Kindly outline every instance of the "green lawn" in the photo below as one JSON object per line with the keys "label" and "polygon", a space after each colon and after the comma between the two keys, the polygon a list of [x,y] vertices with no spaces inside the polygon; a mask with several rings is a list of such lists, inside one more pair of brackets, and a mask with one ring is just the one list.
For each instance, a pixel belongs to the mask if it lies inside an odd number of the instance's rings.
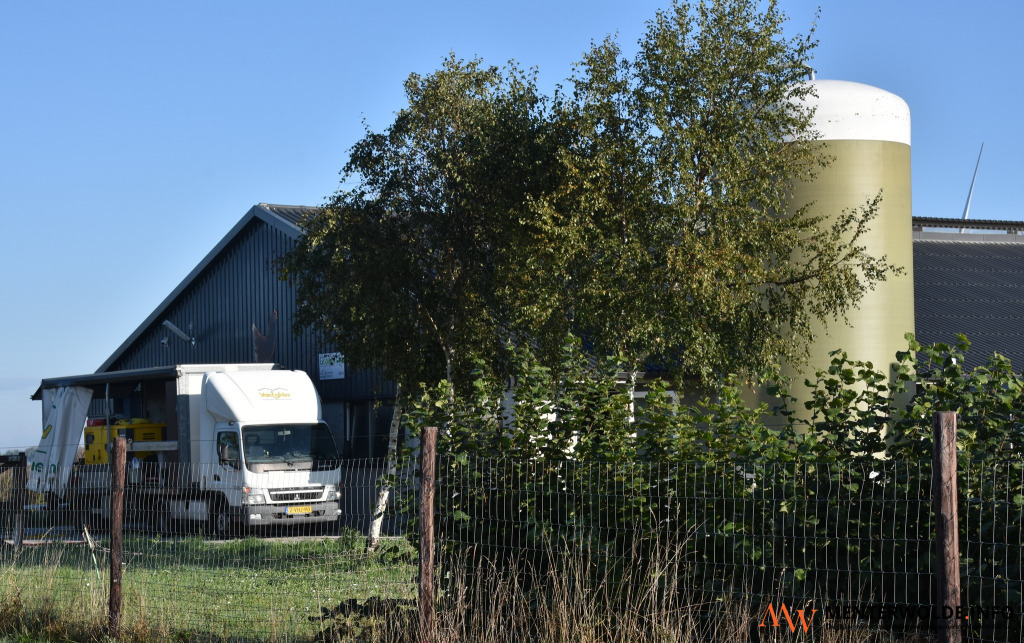
{"label": "green lawn", "polygon": [[[413,550],[405,541],[390,543],[371,555],[364,553],[362,539],[348,533],[339,538],[279,541],[255,539],[218,542],[195,539],[173,540],[126,538],[123,583],[123,627],[140,635],[228,639],[309,640],[321,628],[315,617],[347,600],[373,597],[406,599],[415,597],[416,562]],[[108,558],[101,551],[96,565],[86,546],[54,543],[25,549],[15,557],[6,552],[0,558],[0,600],[5,605],[20,605],[23,623],[28,615],[41,622],[51,618],[75,627],[100,628],[105,621],[108,592]],[[24,630],[10,630],[13,616],[0,611],[0,635]]]}

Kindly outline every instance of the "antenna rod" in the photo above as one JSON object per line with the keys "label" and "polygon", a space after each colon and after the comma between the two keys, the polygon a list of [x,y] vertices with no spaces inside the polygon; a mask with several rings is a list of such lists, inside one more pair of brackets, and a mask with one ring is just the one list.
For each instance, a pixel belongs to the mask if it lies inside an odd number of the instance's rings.
{"label": "antenna rod", "polygon": [[[976,179],[984,146],[982,142],[973,177],[971,183],[962,219],[966,221],[969,215],[969,211]],[[964,228],[960,228],[960,233],[963,233]]]}

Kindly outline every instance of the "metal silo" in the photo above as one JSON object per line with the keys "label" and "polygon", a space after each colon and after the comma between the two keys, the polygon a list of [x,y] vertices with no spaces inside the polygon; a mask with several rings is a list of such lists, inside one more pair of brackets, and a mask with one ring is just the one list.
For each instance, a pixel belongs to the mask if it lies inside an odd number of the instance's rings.
{"label": "metal silo", "polygon": [[852,360],[871,361],[878,371],[888,372],[898,350],[907,350],[904,334],[914,331],[913,251],[912,240],[910,114],[907,103],[892,93],[859,83],[834,80],[810,80],[817,97],[809,96],[806,103],[815,107],[813,126],[833,162],[813,180],[795,185],[791,206],[796,208],[813,202],[811,213],[833,218],[846,209],[861,206],[882,191],[881,209],[860,242],[875,258],[885,255],[890,263],[903,268],[902,274],[890,276],[865,294],[858,306],[847,311],[848,324],[833,319],[826,329],[820,322],[813,325],[814,337],[807,366],[798,370],[790,367],[787,374],[794,378],[793,391],[802,402],[806,397],[802,383],[805,377],[813,377],[815,368],[827,368],[831,360],[829,352],[838,349],[846,350]]}

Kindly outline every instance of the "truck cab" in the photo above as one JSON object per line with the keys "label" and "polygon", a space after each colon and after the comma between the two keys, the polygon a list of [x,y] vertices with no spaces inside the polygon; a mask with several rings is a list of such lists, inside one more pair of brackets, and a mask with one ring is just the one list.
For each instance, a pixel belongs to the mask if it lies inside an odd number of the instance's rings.
{"label": "truck cab", "polygon": [[[199,404],[199,440],[192,443],[200,467],[193,467],[194,483],[211,492],[210,521],[216,532],[225,533],[239,526],[244,527],[335,521],[340,514],[339,497],[340,458],[330,430],[323,421],[320,400],[309,377],[301,371],[258,370],[254,371],[216,371],[204,373]],[[172,518],[178,513],[171,507]]]}
{"label": "truck cab", "polygon": [[215,530],[220,533],[231,531],[235,522],[246,527],[303,522],[318,522],[337,519],[339,492],[337,485],[339,458],[333,438],[326,424],[223,425],[216,428],[217,465],[222,471],[209,483],[211,489],[221,488],[225,500],[220,512],[214,509]]}

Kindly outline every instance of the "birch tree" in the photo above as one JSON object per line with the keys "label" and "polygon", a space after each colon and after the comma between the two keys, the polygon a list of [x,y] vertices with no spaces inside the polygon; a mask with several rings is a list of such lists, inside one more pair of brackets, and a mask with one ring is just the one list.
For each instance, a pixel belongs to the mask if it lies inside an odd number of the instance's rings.
{"label": "birch tree", "polygon": [[450,56],[439,70],[427,76],[411,75],[405,85],[408,104],[384,132],[369,131],[352,149],[340,189],[317,214],[303,222],[303,234],[284,264],[287,274],[296,279],[299,306],[295,325],[318,329],[355,367],[374,368],[413,392],[420,382],[457,381],[471,370],[474,356],[500,357],[509,337],[509,315],[495,285],[495,276],[508,257],[503,236],[510,220],[522,212],[522,202],[543,183],[535,178],[554,166],[540,130],[546,124],[535,116],[542,101],[531,76],[513,67],[503,70]]}
{"label": "birch tree", "polygon": [[804,81],[815,44],[813,35],[786,37],[784,16],[775,1],[714,0],[696,5],[675,2],[652,18],[634,56],[628,58],[614,38],[598,41],[583,57],[566,87],[544,97],[530,73],[448,58],[437,72],[406,81],[407,105],[385,131],[368,133],[353,147],[340,191],[310,220],[285,266],[298,283],[298,325],[319,328],[356,367],[376,368],[411,392],[422,383],[453,382],[453,394],[469,384],[475,364],[500,373],[511,346],[527,346],[554,364],[568,335],[578,336],[594,356],[622,355],[631,381],[642,365],[658,364],[670,372],[712,380],[730,372],[757,373],[782,360],[798,361],[810,338],[810,321],[839,318],[894,267],[867,252],[859,238],[875,214],[877,198],[825,219],[811,204],[793,211],[786,199],[794,183],[810,179],[829,162],[815,143],[808,109],[796,106],[812,90]]}
{"label": "birch tree", "polygon": [[386,512],[392,491],[390,481],[394,480],[397,472],[399,430],[402,417],[401,395],[400,386],[396,394],[396,401],[393,407],[393,413],[389,428],[388,448],[385,468],[384,481],[378,489],[376,501],[367,534],[366,548],[372,552],[379,546],[384,516]]}
{"label": "birch tree", "polygon": [[787,200],[792,184],[811,179],[829,160],[815,143],[808,109],[795,106],[812,90],[806,80],[814,35],[787,38],[783,32],[785,18],[774,1],[718,0],[693,6],[676,2],[650,20],[635,57],[627,58],[613,37],[595,44],[584,56],[555,115],[563,132],[559,158],[563,181],[532,205],[520,251],[531,278],[528,290],[513,281],[504,293],[532,335],[544,337],[544,329],[570,330],[588,341],[596,355],[627,355],[630,371],[653,362],[672,372],[716,379],[729,372],[755,373],[783,360],[799,360],[810,338],[810,320],[838,318],[891,269],[883,257],[872,257],[858,240],[875,213],[877,200],[852,204],[829,225],[811,203],[794,211]]}
{"label": "birch tree", "polygon": [[[285,273],[296,281],[298,306],[296,327],[314,327],[357,368],[375,368],[398,383],[398,391],[417,391],[420,382],[465,382],[479,356],[489,356],[488,364],[499,369],[510,334],[509,314],[494,280],[510,257],[504,235],[532,192],[539,192],[545,171],[555,168],[552,145],[543,143],[542,103],[532,76],[513,67],[503,70],[452,56],[435,72],[427,76],[411,75],[405,85],[408,104],[384,132],[369,131],[352,149],[340,189],[317,214],[305,220],[298,244],[284,261]],[[379,488],[367,536],[367,547],[376,548],[391,490],[385,481]],[[386,480],[394,479],[399,425],[403,400],[398,394],[389,437]]]}

